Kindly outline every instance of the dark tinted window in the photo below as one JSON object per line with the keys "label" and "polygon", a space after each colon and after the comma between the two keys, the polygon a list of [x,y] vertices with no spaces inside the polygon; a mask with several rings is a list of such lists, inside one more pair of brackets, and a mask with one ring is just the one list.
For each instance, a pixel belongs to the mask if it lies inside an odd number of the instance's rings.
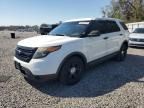
{"label": "dark tinted window", "polygon": [[120,31],[120,29],[116,23],[115,21],[110,21],[102,20],[98,20],[96,21],[95,21],[91,27],[91,31],[96,31],[97,30],[102,34],[109,33],[116,32]]}
{"label": "dark tinted window", "polygon": [[124,22],[120,22],[121,26],[125,29],[123,30],[128,30],[128,29]]}
{"label": "dark tinted window", "polygon": [[107,21],[106,24],[107,29],[107,33],[117,32],[121,30],[120,29],[116,22],[114,21]]}
{"label": "dark tinted window", "polygon": [[92,25],[90,27],[89,32],[99,31],[101,35],[102,34],[106,33],[106,31],[105,27],[102,26],[106,23],[105,22],[95,21],[94,21]]}
{"label": "dark tinted window", "polygon": [[98,21],[99,25],[100,26],[98,26],[101,34],[103,34],[107,33],[107,28],[108,30],[107,26],[107,22],[105,21]]}
{"label": "dark tinted window", "polygon": [[144,28],[136,28],[133,33],[144,33]]}

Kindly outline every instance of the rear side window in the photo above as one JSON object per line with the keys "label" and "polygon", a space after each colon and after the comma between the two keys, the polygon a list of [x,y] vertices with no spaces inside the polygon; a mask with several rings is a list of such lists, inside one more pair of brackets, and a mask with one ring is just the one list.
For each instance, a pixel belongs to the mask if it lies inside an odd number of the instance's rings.
{"label": "rear side window", "polygon": [[128,30],[128,29],[124,22],[120,22],[121,26],[125,29],[123,30]]}
{"label": "rear side window", "polygon": [[107,29],[107,33],[117,32],[121,30],[120,29],[116,22],[114,21],[107,21],[106,23]]}

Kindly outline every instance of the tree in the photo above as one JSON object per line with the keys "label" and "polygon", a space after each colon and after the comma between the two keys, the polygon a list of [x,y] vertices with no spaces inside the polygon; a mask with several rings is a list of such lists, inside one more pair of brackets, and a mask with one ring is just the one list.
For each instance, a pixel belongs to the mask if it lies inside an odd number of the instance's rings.
{"label": "tree", "polygon": [[102,11],[103,15],[106,17],[118,18],[126,21],[127,22],[140,21],[144,20],[144,0],[112,0],[111,3],[111,5],[105,7]]}

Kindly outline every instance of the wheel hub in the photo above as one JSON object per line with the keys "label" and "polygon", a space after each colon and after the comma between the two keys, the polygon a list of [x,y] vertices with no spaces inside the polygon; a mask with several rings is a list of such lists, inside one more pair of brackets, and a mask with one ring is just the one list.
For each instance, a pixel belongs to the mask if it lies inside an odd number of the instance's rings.
{"label": "wheel hub", "polygon": [[125,55],[125,51],[123,49],[122,54],[123,55]]}
{"label": "wheel hub", "polygon": [[72,67],[70,70],[70,73],[73,74],[76,72],[76,67]]}

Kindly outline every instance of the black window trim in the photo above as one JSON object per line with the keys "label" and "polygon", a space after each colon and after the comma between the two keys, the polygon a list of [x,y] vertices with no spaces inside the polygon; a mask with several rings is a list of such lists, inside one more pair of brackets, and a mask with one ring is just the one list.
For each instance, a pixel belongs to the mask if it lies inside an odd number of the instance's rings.
{"label": "black window trim", "polygon": [[122,21],[119,22],[121,26],[124,30],[128,30],[128,28],[124,22]]}

